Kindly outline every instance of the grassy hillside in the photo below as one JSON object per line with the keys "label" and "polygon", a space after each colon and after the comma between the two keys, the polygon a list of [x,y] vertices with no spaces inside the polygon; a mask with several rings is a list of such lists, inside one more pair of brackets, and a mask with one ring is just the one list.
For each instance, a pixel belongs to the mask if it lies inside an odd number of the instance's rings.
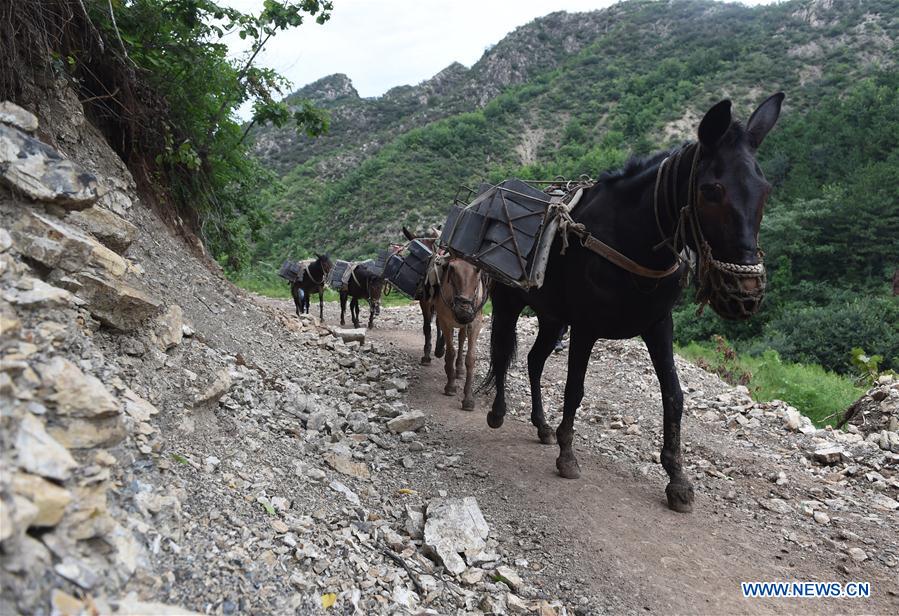
{"label": "grassy hillside", "polygon": [[[771,297],[759,318],[738,326],[725,325],[710,313],[698,319],[687,305],[678,314],[678,331],[684,343],[722,332],[748,347],[775,348],[787,359],[816,360],[832,369],[847,369],[849,348],[856,345],[885,355],[887,364],[899,365],[899,310],[886,288],[899,259],[899,158],[899,79],[896,75],[899,4],[888,0],[830,2],[803,0],[755,8],[696,0],[673,3],[634,1],[583,17],[595,26],[579,32],[581,45],[570,54],[551,54],[486,102],[445,91],[442,99],[472,109],[430,121],[418,111],[377,101],[385,110],[373,130],[382,140],[367,148],[364,135],[341,139],[338,145],[307,148],[283,176],[283,189],[267,196],[275,219],[257,249],[257,265],[248,276],[269,279],[281,258],[325,250],[343,258],[369,256],[388,241],[397,241],[401,224],[419,228],[441,220],[458,186],[486,179],[591,175],[620,164],[629,154],[648,152],[690,138],[703,111],[723,96],[734,99],[737,115],[744,118],[765,96],[779,89],[788,93],[782,121],[759,152],[762,165],[775,186],[761,239],[773,268]],[[571,18],[547,27],[538,20],[518,40],[565,37]],[[499,44],[507,58],[527,58],[530,47],[507,40]],[[403,117],[415,118],[408,130],[397,131]],[[822,335],[828,335],[828,353],[822,352]],[[504,77],[494,65],[492,78]],[[470,84],[461,73],[452,79]]]}

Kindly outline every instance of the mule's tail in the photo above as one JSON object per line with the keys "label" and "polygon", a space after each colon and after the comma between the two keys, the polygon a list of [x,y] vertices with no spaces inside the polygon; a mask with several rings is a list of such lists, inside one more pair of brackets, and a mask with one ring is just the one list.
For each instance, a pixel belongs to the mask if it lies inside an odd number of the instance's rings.
{"label": "mule's tail", "polygon": [[491,318],[490,355],[488,371],[483,381],[477,386],[476,391],[482,393],[494,389],[496,382],[496,374],[498,370],[505,374],[517,353],[517,320],[513,320],[510,327],[501,321],[497,322],[498,313],[495,308]]}

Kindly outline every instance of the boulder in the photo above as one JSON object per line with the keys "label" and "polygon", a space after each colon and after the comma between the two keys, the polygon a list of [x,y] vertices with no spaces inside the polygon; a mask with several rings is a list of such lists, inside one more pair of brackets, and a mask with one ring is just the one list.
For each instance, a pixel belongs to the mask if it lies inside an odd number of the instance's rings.
{"label": "boulder", "polygon": [[137,329],[144,321],[157,315],[161,309],[161,304],[143,291],[121,281],[83,272],[75,276],[80,288],[76,292],[86,303],[91,314],[107,326],[123,331],[131,331]]}
{"label": "boulder", "polygon": [[195,399],[194,406],[198,407],[215,405],[221,398],[224,394],[228,392],[232,385],[232,380],[229,371],[223,368],[217,372],[216,377],[203,393],[199,394]]}
{"label": "boulder", "polygon": [[434,554],[449,572],[460,575],[466,568],[466,563],[459,554],[464,554],[468,559],[485,550],[489,528],[473,496],[461,499],[437,499],[428,504],[424,532],[424,544],[430,553]]}
{"label": "boulder", "polygon": [[75,364],[60,356],[55,356],[48,362],[37,366],[37,371],[44,383],[52,392],[46,399],[54,403],[58,414],[86,418],[95,418],[120,414],[119,404],[116,399],[97,378],[83,373]]}
{"label": "boulder", "polygon": [[124,425],[120,416],[93,419],[84,419],[72,417],[62,418],[58,423],[47,428],[48,433],[67,449],[88,449],[98,447],[112,447],[123,441],[127,434]]}
{"label": "boulder", "polygon": [[15,191],[20,192],[35,200],[55,203],[70,209],[83,209],[89,207],[102,193],[96,177],[60,154],[57,150],[39,140],[8,124],[0,123],[0,179]]}
{"label": "boulder", "polygon": [[52,527],[59,523],[63,516],[66,508],[72,499],[71,493],[67,490],[38,476],[26,473],[17,473],[12,479],[12,488],[14,492],[29,499],[37,509],[37,514],[32,522],[32,526],[41,527]]}
{"label": "boulder", "polygon": [[358,342],[363,345],[365,341],[366,330],[363,328],[354,328],[348,329],[336,328],[333,333],[344,341],[344,343],[353,342]]}
{"label": "boulder", "polygon": [[180,344],[183,337],[183,312],[180,306],[175,304],[171,306],[161,315],[156,320],[154,329],[157,343],[162,350],[166,351]]}
{"label": "boulder", "polygon": [[12,235],[15,241],[16,248],[20,253],[51,267],[58,268],[67,272],[78,272],[92,266],[109,273],[115,277],[121,277],[129,268],[126,260],[96,240],[88,236],[81,231],[58,220],[35,212],[30,212],[12,228]]}
{"label": "boulder", "polygon": [[50,436],[39,419],[29,414],[22,419],[16,441],[16,448],[18,452],[18,466],[31,473],[44,477],[61,481],[67,480],[78,465],[66,448]]}
{"label": "boulder", "polygon": [[137,233],[137,227],[120,216],[107,209],[95,205],[84,210],[71,212],[65,219],[89,233],[107,247],[119,254],[124,254],[132,243]]}
{"label": "boulder", "polygon": [[410,431],[414,432],[425,426],[425,416],[423,412],[415,410],[400,415],[387,422],[387,426],[390,431],[398,434],[404,432]]}
{"label": "boulder", "polygon": [[36,131],[39,125],[37,117],[28,111],[9,101],[0,102],[0,123],[2,123],[10,125],[30,133]]}

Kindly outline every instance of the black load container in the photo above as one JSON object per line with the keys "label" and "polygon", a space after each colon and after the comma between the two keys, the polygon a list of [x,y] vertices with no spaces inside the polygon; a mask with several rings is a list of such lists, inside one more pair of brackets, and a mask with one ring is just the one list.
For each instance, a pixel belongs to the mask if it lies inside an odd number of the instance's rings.
{"label": "black load container", "polygon": [[297,280],[302,270],[302,266],[300,262],[285,260],[282,264],[279,270],[278,275],[291,283]]}
{"label": "black load container", "polygon": [[344,280],[351,265],[350,261],[338,260],[335,261],[329,274],[327,284],[333,289],[339,291],[342,289],[345,283]]}
{"label": "black load container", "polygon": [[512,179],[495,186],[481,185],[476,196],[469,204],[455,204],[450,208],[440,242],[453,253],[471,262],[505,284],[527,289],[541,286],[549,250],[559,225],[551,206],[551,196],[521,180]]}
{"label": "black load container", "polygon": [[383,249],[378,254],[375,260],[371,262],[369,269],[378,277],[383,277],[386,264],[391,252],[387,249]]}
{"label": "black load container", "polygon": [[384,278],[404,294],[413,299],[420,299],[432,252],[427,246],[418,240],[413,240],[409,244],[405,255],[397,254],[390,256],[387,260],[384,272]]}

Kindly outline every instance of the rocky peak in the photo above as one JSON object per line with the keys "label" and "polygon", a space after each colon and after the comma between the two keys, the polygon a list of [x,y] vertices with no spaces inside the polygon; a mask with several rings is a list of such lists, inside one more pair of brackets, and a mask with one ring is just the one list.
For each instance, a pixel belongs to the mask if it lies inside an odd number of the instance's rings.
{"label": "rocky peak", "polygon": [[289,97],[291,99],[310,99],[315,102],[320,103],[332,102],[347,98],[359,98],[359,94],[353,85],[351,79],[346,75],[341,73],[337,73],[322,78],[301,88]]}

